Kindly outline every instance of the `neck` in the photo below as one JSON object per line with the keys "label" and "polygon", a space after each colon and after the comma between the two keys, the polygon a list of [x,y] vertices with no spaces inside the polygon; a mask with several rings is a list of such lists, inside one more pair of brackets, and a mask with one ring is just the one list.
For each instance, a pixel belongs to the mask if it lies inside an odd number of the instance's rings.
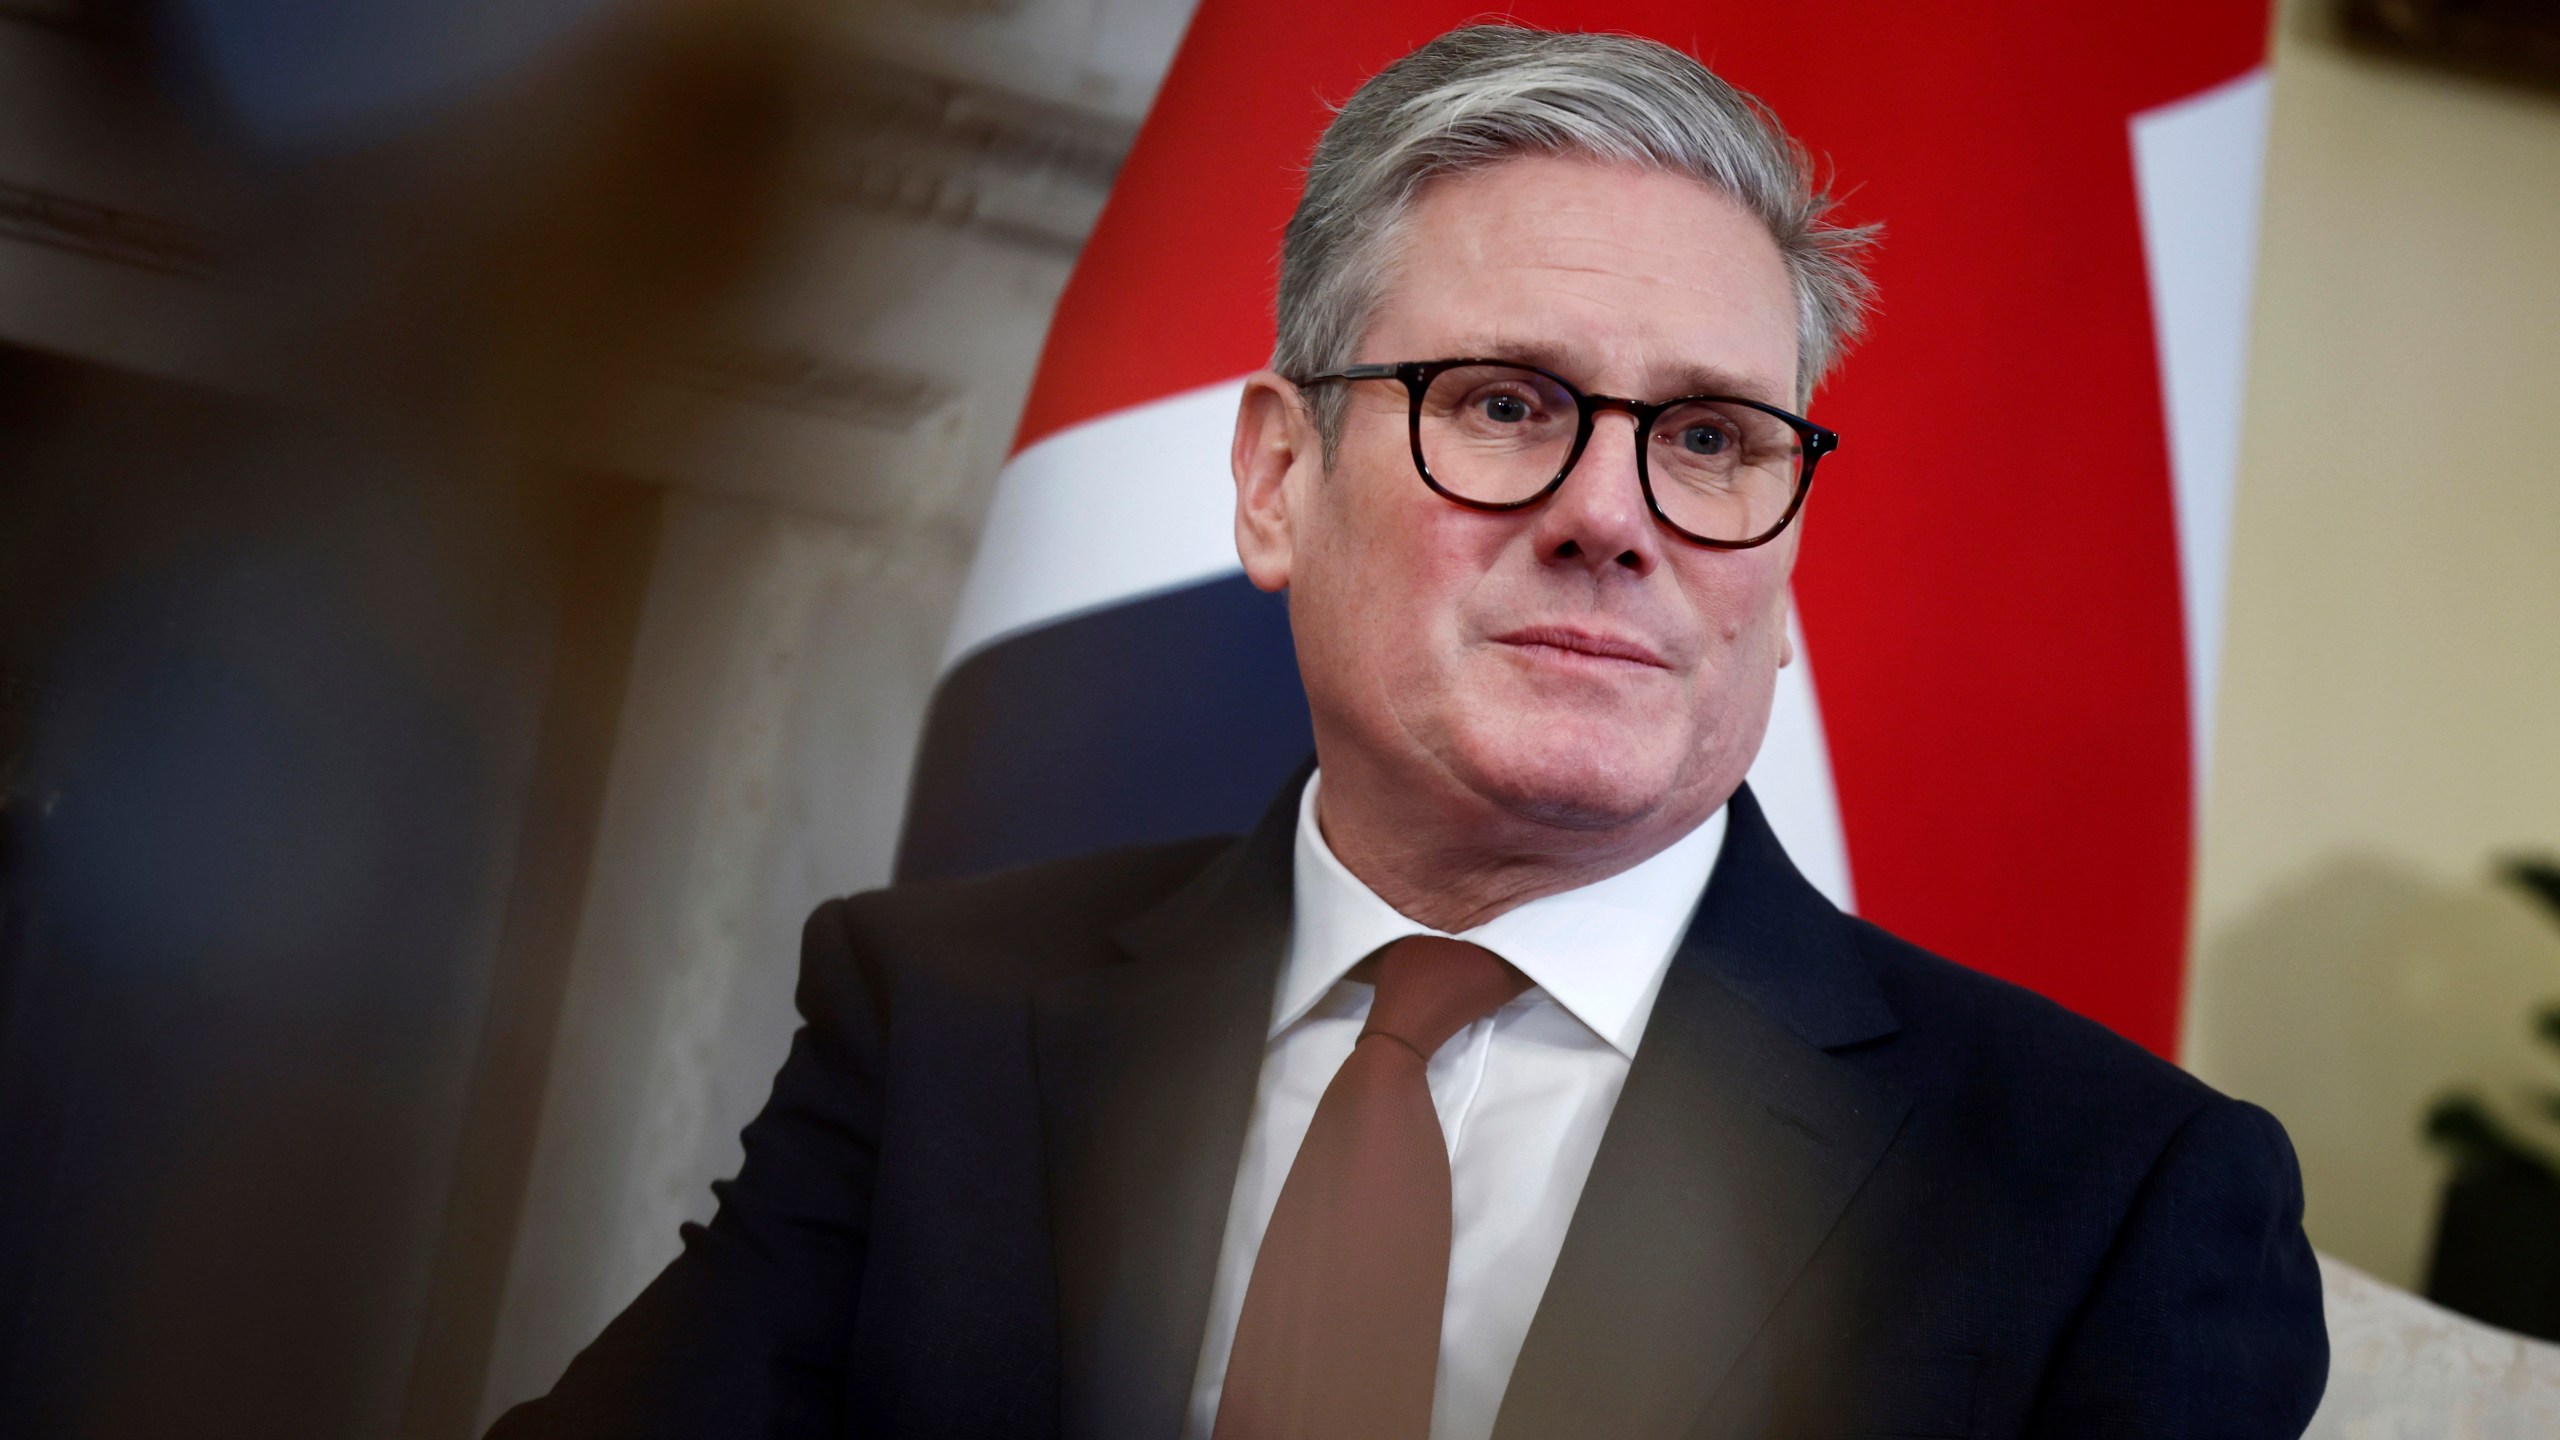
{"label": "neck", "polygon": [[1545,823],[1511,813],[1477,796],[1456,797],[1440,806],[1414,806],[1388,784],[1326,765],[1317,797],[1316,818],[1327,846],[1348,870],[1401,915],[1445,933],[1462,933],[1532,900],[1588,885],[1631,868],[1667,848],[1707,817],[1655,814],[1624,826],[1589,829]]}

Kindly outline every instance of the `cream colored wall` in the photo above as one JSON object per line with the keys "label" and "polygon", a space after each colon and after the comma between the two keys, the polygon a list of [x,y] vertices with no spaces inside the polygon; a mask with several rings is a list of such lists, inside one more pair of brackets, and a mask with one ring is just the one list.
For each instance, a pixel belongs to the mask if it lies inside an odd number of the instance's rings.
{"label": "cream colored wall", "polygon": [[2560,927],[2491,877],[2493,860],[2518,851],[2560,852],[2560,97],[2442,77],[2344,51],[2298,5],[2279,28],[2261,255],[2215,764],[2205,810],[2185,1058],[2207,1080],[2275,1111],[2302,1155],[2314,1243],[2392,1282],[2420,1281],[2443,1167],[2417,1137],[2424,1108],[2451,1084],[2476,1083],[2506,1102],[2537,1081],[2560,1086],[2560,1065],[2529,1040],[2529,1010],[2560,995]]}

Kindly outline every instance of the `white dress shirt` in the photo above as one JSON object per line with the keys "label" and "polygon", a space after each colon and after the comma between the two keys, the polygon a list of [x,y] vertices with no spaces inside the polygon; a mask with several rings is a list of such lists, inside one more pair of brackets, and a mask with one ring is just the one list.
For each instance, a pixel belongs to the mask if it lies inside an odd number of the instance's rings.
{"label": "white dress shirt", "polygon": [[[1431,1060],[1426,1075],[1452,1159],[1454,1230],[1433,1411],[1432,1440],[1485,1440],[1491,1433],[1511,1374],[1672,956],[1720,850],[1727,818],[1721,807],[1706,823],[1642,864],[1587,886],[1529,902],[1457,937],[1491,950],[1526,974],[1533,987],[1452,1039]],[[1374,989],[1344,977],[1359,961],[1394,939],[1437,932],[1396,912],[1335,858],[1315,821],[1319,774],[1306,784],[1296,828],[1292,924],[1253,1110],[1235,1182],[1185,1432],[1189,1440],[1210,1440],[1240,1310],[1265,1228],[1320,1097],[1357,1042]]]}

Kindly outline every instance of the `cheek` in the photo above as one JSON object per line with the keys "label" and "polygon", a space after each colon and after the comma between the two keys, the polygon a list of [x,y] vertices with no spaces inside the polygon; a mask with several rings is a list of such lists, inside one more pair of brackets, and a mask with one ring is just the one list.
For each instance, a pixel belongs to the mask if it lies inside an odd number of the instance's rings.
{"label": "cheek", "polygon": [[1447,560],[1434,547],[1425,518],[1411,513],[1411,499],[1394,492],[1373,466],[1346,452],[1331,474],[1319,480],[1306,512],[1312,521],[1302,528],[1292,598],[1302,655],[1348,697],[1394,683],[1427,663],[1435,616],[1446,608],[1440,597]]}
{"label": "cheek", "polygon": [[1695,583],[1683,587],[1691,596],[1711,641],[1728,647],[1775,648],[1783,639],[1794,553],[1793,544],[1783,541],[1753,550],[1702,555]]}
{"label": "cheek", "polygon": [[1426,490],[1399,449],[1354,472],[1346,463],[1325,481],[1319,508],[1318,542],[1333,605],[1352,612],[1340,617],[1344,628],[1366,635],[1373,658],[1414,654],[1442,645],[1459,631],[1461,613],[1494,560],[1485,550],[1502,538],[1487,518],[1443,502]]}

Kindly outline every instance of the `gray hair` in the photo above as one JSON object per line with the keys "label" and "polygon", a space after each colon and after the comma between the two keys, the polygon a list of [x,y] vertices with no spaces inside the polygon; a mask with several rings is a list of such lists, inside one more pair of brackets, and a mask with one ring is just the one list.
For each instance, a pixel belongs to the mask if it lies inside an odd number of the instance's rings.
{"label": "gray hair", "polygon": [[[1691,176],[1732,197],[1766,224],[1789,271],[1797,308],[1799,402],[1810,394],[1862,328],[1874,289],[1860,263],[1877,229],[1828,223],[1832,197],[1817,186],[1809,157],[1761,102],[1726,83],[1690,56],[1655,41],[1619,35],[1554,33],[1511,24],[1485,24],[1452,29],[1370,78],[1339,110],[1313,153],[1300,201],[1285,230],[1272,369],[1297,379],[1352,364],[1393,259],[1391,246],[1410,204],[1427,182],[1525,155],[1577,154]],[[1311,393],[1328,456],[1338,429],[1343,389],[1332,385]]]}

